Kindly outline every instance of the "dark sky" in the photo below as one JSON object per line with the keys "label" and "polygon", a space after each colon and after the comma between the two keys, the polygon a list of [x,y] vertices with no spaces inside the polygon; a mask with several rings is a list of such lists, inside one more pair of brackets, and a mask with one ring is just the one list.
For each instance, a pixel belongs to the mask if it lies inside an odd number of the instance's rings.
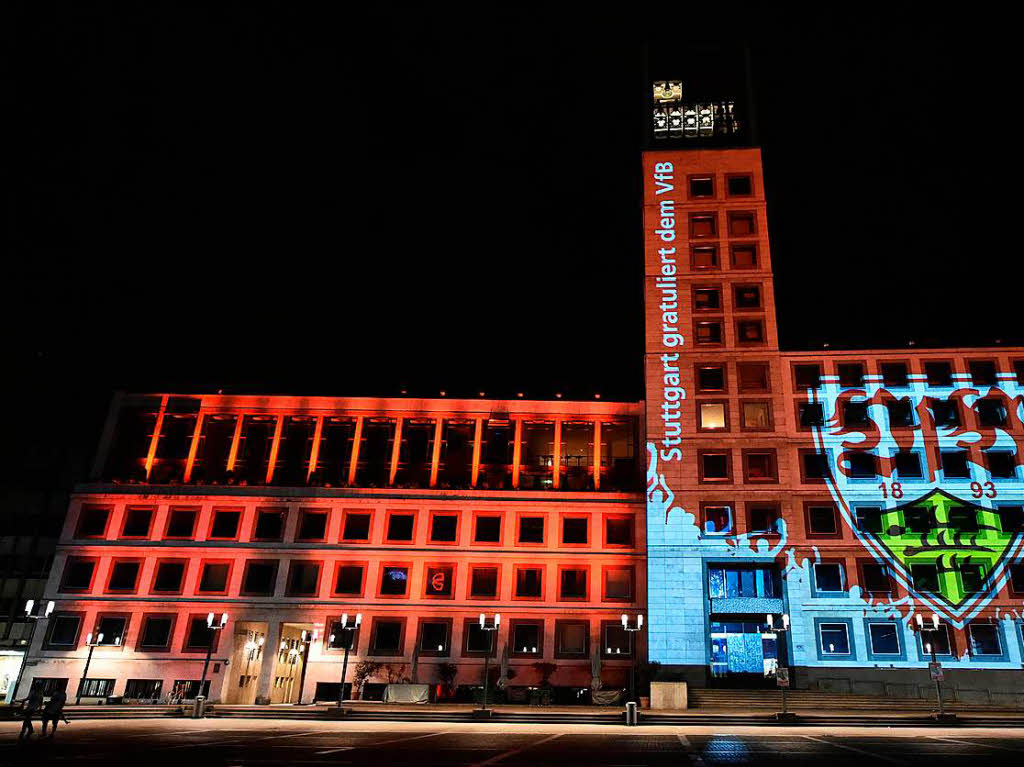
{"label": "dark sky", "polygon": [[510,10],[489,15],[401,10],[385,2],[357,16],[340,3],[322,14],[298,3],[28,4],[7,6],[0,43],[6,52],[3,224],[8,245],[3,292],[7,385],[22,404],[18,426],[38,429],[35,413],[55,397],[71,413],[73,437],[92,448],[111,389],[270,391],[318,394],[471,393],[643,397],[640,156],[644,141],[645,50],[658,70],[696,84],[733,70],[749,43],[765,169],[782,343],[787,348],[962,343],[1020,342],[1019,142],[1012,116],[1017,63],[995,20],[893,14],[865,6],[856,18],[730,6],[718,16],[605,15]]}

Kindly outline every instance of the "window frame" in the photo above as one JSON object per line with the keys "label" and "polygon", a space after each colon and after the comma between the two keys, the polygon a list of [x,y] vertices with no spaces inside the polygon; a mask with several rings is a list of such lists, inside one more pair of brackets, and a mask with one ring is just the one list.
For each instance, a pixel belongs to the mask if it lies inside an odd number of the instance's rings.
{"label": "window frame", "polygon": [[[403,616],[383,615],[372,616],[368,643],[365,655],[369,657],[403,657],[407,638],[407,618]],[[398,649],[381,651],[376,646],[379,626],[385,623],[398,623],[400,627]]]}
{"label": "window frame", "polygon": [[[144,612],[140,617],[139,630],[136,638],[135,647],[135,652],[152,653],[156,652],[167,653],[171,652],[174,640],[174,636],[176,624],[177,614],[170,612]],[[170,625],[168,632],[166,645],[161,646],[143,644],[146,634],[146,630],[149,619],[169,619]]]}
{"label": "window frame", "polygon": [[[258,558],[246,559],[244,562],[242,577],[239,588],[239,595],[249,597],[275,597],[277,581],[280,573],[280,559]],[[246,589],[246,582],[250,569],[253,564],[273,564],[274,572],[269,593],[251,591]]]}
{"label": "window frame", "polygon": [[[805,537],[817,539],[841,539],[843,536],[843,527],[839,517],[839,511],[834,501],[830,500],[824,500],[804,499],[803,505],[805,528]],[[832,512],[832,516],[834,523],[834,532],[828,533],[813,531],[812,524],[811,508],[824,508],[826,507],[830,508]]]}
{"label": "window frame", "polygon": [[462,648],[461,653],[463,658],[483,658],[488,657],[493,658],[497,658],[497,650],[499,643],[498,630],[490,631],[486,633],[490,636],[490,650],[486,651],[470,650],[469,645],[470,633],[472,626],[479,626],[479,620],[468,617],[464,618],[461,644]]}
{"label": "window frame", "polygon": [[[819,659],[836,658],[845,658],[853,660],[857,658],[851,622],[845,619],[815,618],[815,629],[817,650]],[[848,652],[843,653],[827,651],[824,644],[823,630],[825,626],[840,626],[844,627]]]}
{"label": "window frame", "polygon": [[[458,563],[449,561],[447,562],[427,562],[423,563],[422,594],[423,599],[431,600],[450,601],[456,599],[456,592],[458,577]],[[437,570],[445,570],[449,571],[449,578],[450,582],[448,594],[428,594],[428,588],[430,577],[430,572],[432,569]]]}
{"label": "window frame", "polygon": [[[144,563],[143,559],[136,557],[114,557],[110,561],[107,571],[105,581],[104,594],[113,595],[134,595],[138,593],[140,585]],[[111,584],[116,566],[120,564],[133,564],[137,566],[134,582],[130,589],[111,589]]]}
{"label": "window frame", "polygon": [[[343,544],[362,543],[369,543],[373,540],[374,524],[374,509],[352,508],[342,509],[342,514],[341,523],[339,531],[339,543]],[[368,516],[367,530],[365,538],[347,538],[345,533],[348,519],[355,516]],[[298,527],[295,534],[298,534]]]}
{"label": "window frame", "polygon": [[[157,510],[155,507],[142,505],[129,505],[124,508],[120,525],[119,540],[125,540],[140,541],[149,540],[152,536]],[[149,512],[149,519],[146,533],[142,535],[126,535],[125,532],[131,513],[141,511]]]}
{"label": "window frame", "polygon": [[[60,583],[58,587],[58,593],[83,594],[91,594],[95,588],[97,575],[99,568],[99,557],[95,556],[85,556],[71,555],[65,559],[62,571]],[[70,564],[80,562],[88,562],[92,564],[92,570],[89,585],[83,588],[75,587],[68,587],[67,582]]]}
{"label": "window frame", "polygon": [[211,645],[200,647],[194,646],[189,644],[192,633],[192,626],[198,621],[205,625],[207,620],[208,613],[187,613],[185,617],[186,622],[184,634],[181,641],[181,653],[205,653],[212,644],[211,654],[218,651],[220,640],[220,635],[224,632],[219,630],[211,631],[212,641]]}
{"label": "window frame", "polygon": [[[198,577],[195,584],[195,595],[225,596],[230,593],[234,568],[234,560],[225,558],[200,558]],[[202,589],[203,574],[208,565],[227,565],[228,570],[225,579],[225,586],[223,591],[206,591]]]}
{"label": "window frame", "polygon": [[[255,542],[282,542],[287,525],[288,511],[287,507],[257,507],[252,517],[252,522],[250,532],[249,540]],[[257,536],[260,517],[264,515],[274,514],[275,513],[281,516],[281,531],[279,536],[275,538],[269,538]]]}
{"label": "window frame", "polygon": [[[447,546],[456,547],[460,544],[462,532],[462,515],[460,511],[453,512],[438,510],[431,510],[429,513],[429,519],[427,535],[427,544],[434,546]],[[434,532],[435,520],[442,518],[446,519],[455,517],[455,531],[453,540],[438,540],[434,538]]]}
{"label": "window frame", "polygon": [[[512,601],[533,602],[541,602],[545,601],[545,594],[547,586],[546,572],[547,568],[547,564],[513,564],[512,592],[511,597]],[[517,587],[519,582],[518,573],[526,570],[535,570],[540,572],[540,581],[539,594],[536,596],[519,596]]]}
{"label": "window frame", "polygon": [[[635,601],[637,597],[636,570],[635,565],[625,564],[603,564],[601,567],[601,598],[602,602],[620,603],[631,603]],[[629,573],[629,580],[630,586],[628,597],[618,597],[609,595],[608,590],[608,584],[607,575],[611,572],[625,572]]]}
{"label": "window frame", "polygon": [[[697,466],[698,480],[700,484],[729,484],[733,483],[733,471],[732,450],[729,446],[724,448],[697,450]],[[707,455],[724,455],[726,459],[726,475],[723,477],[715,477],[709,478],[705,477],[704,457]]]}
{"label": "window frame", "polygon": [[[701,500],[699,506],[700,518],[699,537],[703,538],[709,536],[715,538],[734,536],[738,534],[735,504],[731,501]],[[731,523],[730,529],[726,531],[717,531],[709,532],[707,528],[708,519],[707,514],[708,509],[721,509],[724,508],[728,510]]]}
{"label": "window frame", "polygon": [[[729,393],[729,384],[728,367],[726,363],[710,364],[706,362],[701,363],[694,363],[694,377],[695,389],[698,394],[710,394],[719,395]],[[706,369],[708,370],[715,369],[721,371],[722,383],[722,389],[704,388],[701,387],[701,371]]]}
{"label": "window frame", "polygon": [[[396,561],[386,560],[380,562],[378,570],[377,587],[377,599],[397,600],[410,599],[412,590],[411,583],[413,576],[413,563],[408,561]],[[406,587],[404,593],[400,594],[387,594],[382,592],[385,572],[390,568],[399,569],[404,569],[406,572]]]}
{"label": "window frame", "polygon": [[[587,602],[591,601],[591,593],[592,586],[591,569],[588,565],[578,564],[559,564],[557,567],[557,586],[556,601],[565,602]],[[583,596],[565,596],[564,589],[563,574],[567,572],[584,572],[584,592]]]}
{"label": "window frame", "polygon": [[[168,558],[158,558],[153,569],[149,592],[155,595],[162,595],[173,596],[183,594],[185,584],[187,580],[190,560],[188,558],[176,557],[170,557]],[[177,590],[157,590],[156,585],[161,565],[166,564],[179,564],[183,565],[181,579]]]}
{"label": "window frame", "polygon": [[[197,539],[197,532],[201,510],[199,507],[178,506],[180,507],[171,506],[168,511],[162,537],[162,540],[182,541],[193,541]],[[174,536],[170,535],[170,530],[174,517],[175,513],[192,514],[192,526],[191,533],[186,536]]]}
{"label": "window frame", "polygon": [[[553,637],[553,655],[554,659],[583,660],[589,658],[591,649],[590,624],[589,620],[556,618]],[[564,630],[567,626],[584,626],[584,647],[582,651],[577,653],[560,650],[560,639]]]}
{"label": "window frame", "polygon": [[[504,516],[503,512],[497,511],[493,512],[487,511],[475,511],[473,514],[472,545],[476,546],[501,547],[504,543],[505,532],[504,527]],[[483,517],[494,518],[498,518],[498,541],[478,541],[479,519]]]}
{"label": "window frame", "polygon": [[[454,619],[450,616],[418,616],[417,621],[416,636],[414,648],[418,648],[418,657],[433,657],[446,658],[452,656],[454,633]],[[422,648],[424,628],[427,623],[434,624],[442,624],[446,626],[446,637],[445,648],[441,650]]]}
{"label": "window frame", "polygon": [[[244,520],[244,507],[224,506],[211,509],[205,540],[210,541],[222,541],[226,542],[239,540]],[[218,514],[226,514],[238,514],[233,536],[213,536]]]}
{"label": "window frame", "polygon": [[[623,550],[630,550],[636,548],[637,534],[636,516],[631,514],[616,512],[607,512],[602,514],[602,548],[606,549]],[[614,543],[609,540],[609,534],[608,521],[625,521],[629,522],[630,530],[630,541],[627,543]]]}
{"label": "window frame", "polygon": [[[468,601],[492,601],[500,599],[502,583],[502,566],[498,563],[470,563],[468,566],[468,577],[466,585],[465,599]],[[495,571],[495,589],[493,595],[478,596],[473,594],[474,572],[482,570],[491,570]]]}
{"label": "window frame", "polygon": [[[383,534],[383,543],[387,544],[410,545],[415,545],[419,531],[419,514],[417,510],[394,509],[386,510]],[[410,537],[408,540],[391,538],[390,534],[391,522],[394,517],[412,517],[412,528]]]}
{"label": "window frame", "polygon": [[[544,658],[545,618],[515,618],[509,620],[509,624],[507,638],[510,657],[520,659],[534,659],[541,662]],[[523,652],[518,650],[515,641],[516,629],[521,626],[537,626],[538,642],[535,652]]]}
{"label": "window frame", "polygon": [[[324,560],[289,559],[285,582],[285,589],[284,594],[288,597],[296,597],[310,599],[319,599],[323,584],[324,564]],[[293,578],[297,568],[305,565],[315,565],[317,568],[316,585],[311,593],[304,593],[295,591],[293,587]]]}

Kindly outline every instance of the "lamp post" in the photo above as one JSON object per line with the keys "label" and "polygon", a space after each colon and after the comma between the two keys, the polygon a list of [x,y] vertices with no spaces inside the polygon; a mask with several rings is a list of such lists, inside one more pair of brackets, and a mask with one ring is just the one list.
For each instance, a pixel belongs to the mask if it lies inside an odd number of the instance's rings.
{"label": "lamp post", "polygon": [[361,624],[362,620],[361,612],[356,614],[353,624],[349,626],[348,617],[348,613],[342,615],[340,624],[335,624],[333,628],[341,634],[332,633],[329,638],[331,646],[335,645],[336,640],[341,640],[344,636],[344,655],[340,687],[338,695],[338,708],[341,708],[344,698],[344,688],[346,681],[348,660],[354,634]]}
{"label": "lamp post", "polygon": [[[920,613],[915,613],[915,624],[918,633],[920,633],[925,651],[930,653],[931,659],[929,670],[935,683],[939,718],[945,718],[944,704],[941,692],[941,667],[937,661],[936,648],[936,636],[940,629],[940,622],[937,614],[932,613],[930,621],[926,622]],[[931,641],[927,643],[923,642],[925,634],[933,635]]]}
{"label": "lamp post", "polygon": [[631,660],[630,675],[630,700],[636,703],[635,675],[636,677],[636,643],[633,635],[642,630],[644,621],[643,614],[636,615],[636,622],[635,626],[631,625],[628,614],[621,614],[621,620],[622,628],[628,633],[629,639],[629,651]]}
{"label": "lamp post", "polygon": [[494,636],[500,625],[501,617],[499,612],[495,614],[492,623],[488,625],[486,619],[486,615],[482,612],[479,616],[479,627],[486,632],[489,638],[488,647],[485,656],[485,660],[483,686],[483,694],[481,711],[487,711],[487,706],[489,675],[489,659],[494,647]]}
{"label": "lamp post", "polygon": [[221,615],[219,623],[215,623],[215,616],[213,612],[209,612],[207,618],[207,625],[211,632],[197,695],[197,703],[195,717],[198,718],[202,715],[202,709],[199,704],[199,699],[206,700],[203,694],[207,673],[211,658],[216,632],[224,629],[228,622],[228,615],[226,612]]}
{"label": "lamp post", "polygon": [[301,656],[302,666],[300,677],[297,705],[302,705],[302,699],[306,675],[311,644],[316,641],[319,632],[315,629],[311,631],[303,630],[301,633],[301,641],[298,649]]}
{"label": "lamp post", "polygon": [[[80,705],[83,688],[88,676],[88,672],[90,667],[94,649],[102,644],[104,636],[103,632],[98,632],[95,636],[90,632],[86,638],[86,644],[89,649],[82,677],[78,686],[76,697],[76,705]],[[121,637],[116,637],[114,641],[115,646],[120,645]]]}
{"label": "lamp post", "polygon": [[[788,717],[786,692],[790,684],[789,670],[788,665],[783,669],[776,668],[776,678],[777,684],[781,691],[782,699],[782,710],[780,718],[786,718]],[[784,634],[790,629],[790,616],[786,613],[781,613],[781,625],[775,625],[773,614],[767,614],[767,623],[770,631],[774,631],[777,634]],[[781,651],[776,653],[781,657]]]}
{"label": "lamp post", "polygon": [[[26,601],[25,612],[26,618],[31,621],[38,621],[49,618],[54,609],[55,603],[51,600],[46,603],[45,607],[40,603],[40,609],[33,613],[33,609],[35,606],[35,599],[30,599]],[[11,691],[13,701],[20,684],[25,666],[24,659],[19,669],[15,684]]]}

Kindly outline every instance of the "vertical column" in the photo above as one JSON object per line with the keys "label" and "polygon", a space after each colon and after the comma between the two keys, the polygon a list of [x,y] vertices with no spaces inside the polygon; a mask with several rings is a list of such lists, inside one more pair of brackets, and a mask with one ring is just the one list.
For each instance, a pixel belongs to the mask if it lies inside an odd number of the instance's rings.
{"label": "vertical column", "polygon": [[229,452],[228,461],[226,469],[227,472],[233,472],[234,470],[244,422],[244,413],[238,413],[236,424],[231,446]]}
{"label": "vertical column", "polygon": [[150,474],[162,429],[162,425],[168,401],[168,396],[162,396],[158,413],[146,458],[145,465],[146,479],[149,480]]}
{"label": "vertical column", "polygon": [[191,441],[182,483],[189,484],[201,437],[205,414],[201,410],[197,416],[196,424]]}
{"label": "vertical column", "polygon": [[351,486],[355,484],[358,463],[359,451],[362,435],[364,416],[361,415],[357,417],[355,432],[353,438],[353,447],[350,459],[350,463],[348,475],[348,484]]}
{"label": "vertical column", "polygon": [[554,425],[553,458],[553,487],[557,490],[560,486],[560,477],[561,473],[560,468],[561,441],[562,423],[562,418],[556,418]]}
{"label": "vertical column", "polygon": [[594,488],[596,490],[600,489],[602,457],[601,430],[601,420],[595,420],[594,425],[592,455],[592,468]]}
{"label": "vertical column", "polygon": [[435,430],[432,455],[431,469],[429,487],[436,487],[437,479],[439,470],[440,450],[443,433],[443,423],[444,419],[439,415],[435,424]]}
{"label": "vertical column", "polygon": [[518,418],[515,422],[513,457],[512,480],[513,488],[518,489],[519,485],[519,481],[521,457],[522,432],[523,424],[522,418]]}
{"label": "vertical column", "polygon": [[265,705],[270,703],[273,680],[282,629],[281,621],[270,620],[267,624],[267,628],[256,692],[256,703]]}
{"label": "vertical column", "polygon": [[307,485],[317,466],[319,449],[322,436],[323,416],[318,416],[316,420],[307,473]]}
{"label": "vertical column", "polygon": [[265,480],[265,484],[271,484],[278,454],[283,425],[284,415],[278,415],[276,420],[275,429],[270,452]]}
{"label": "vertical column", "polygon": [[478,480],[480,465],[482,441],[482,431],[483,419],[478,417],[475,421],[475,426],[474,443],[472,460],[471,487],[476,487]]}
{"label": "vertical column", "polygon": [[396,422],[394,439],[390,465],[389,478],[388,485],[393,487],[397,471],[400,454],[403,422],[403,417],[398,417]]}

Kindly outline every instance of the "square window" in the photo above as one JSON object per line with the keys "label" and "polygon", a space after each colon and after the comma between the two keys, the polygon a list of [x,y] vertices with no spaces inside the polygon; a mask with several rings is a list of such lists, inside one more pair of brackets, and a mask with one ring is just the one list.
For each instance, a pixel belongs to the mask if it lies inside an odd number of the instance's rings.
{"label": "square window", "polygon": [[441,620],[431,621],[427,620],[420,623],[420,629],[419,648],[421,652],[428,655],[433,654],[447,654],[449,650],[450,628],[448,621]]}
{"label": "square window", "polygon": [[878,507],[857,507],[855,511],[857,527],[859,531],[877,534],[883,532],[882,509]]}
{"label": "square window", "polygon": [[695,324],[695,334],[697,343],[706,345],[721,344],[723,339],[722,332],[722,321],[700,321]]}
{"label": "square window", "polygon": [[928,386],[941,387],[947,387],[952,386],[953,382],[952,373],[953,373],[951,363],[942,361],[924,362],[924,368],[926,379]]}
{"label": "square window", "polygon": [[710,505],[703,507],[703,532],[707,535],[721,535],[732,534],[734,530],[732,511],[731,507],[723,505]]}
{"label": "square window", "polygon": [[407,567],[395,566],[383,566],[381,574],[380,594],[384,596],[406,596],[408,588],[408,577],[409,571]]}
{"label": "square window", "polygon": [[932,412],[935,426],[947,428],[958,427],[960,423],[959,410],[955,401],[949,400],[944,400],[930,399],[929,402]]}
{"label": "square window", "polygon": [[714,182],[712,177],[705,177],[690,177],[689,181],[690,191],[690,198],[708,198],[714,196]]}
{"label": "square window", "polygon": [[602,622],[602,654],[604,658],[624,659],[632,657],[632,642],[630,633],[623,629],[620,623],[614,622]]}
{"label": "square window", "polygon": [[976,386],[998,386],[997,370],[995,362],[988,360],[972,360],[967,363],[972,380],[972,383]]}
{"label": "square window", "polygon": [[904,398],[887,403],[887,411],[890,427],[909,427],[914,425],[913,410],[913,406],[910,398]]}
{"label": "square window", "polygon": [[810,428],[823,426],[825,422],[823,405],[820,403],[812,403],[802,402],[798,404],[798,417],[801,428]]}
{"label": "square window", "polygon": [[793,366],[796,389],[800,390],[811,389],[818,389],[821,385],[821,366],[817,364],[799,364]]}
{"label": "square window", "polygon": [[761,289],[759,285],[741,285],[735,287],[735,297],[734,301],[736,309],[741,310],[757,309],[761,308]]}
{"label": "square window", "polygon": [[515,621],[512,626],[512,654],[520,656],[541,656],[543,651],[542,642],[542,624],[538,623]]}
{"label": "square window", "polygon": [[589,624],[584,621],[556,621],[556,657],[576,657],[585,658],[588,654]]}
{"label": "square window", "polygon": [[822,592],[845,592],[844,574],[842,565],[838,563],[816,563],[814,567],[815,586],[817,591]]}
{"label": "square window", "polygon": [[1006,425],[1007,421],[1007,412],[1004,404],[1002,400],[994,398],[986,398],[975,401],[975,407],[980,425],[984,427],[1001,427]]}
{"label": "square window", "polygon": [[896,656],[901,655],[898,624],[894,623],[871,623],[867,626],[869,630],[870,652],[874,655],[891,655]]}
{"label": "square window", "polygon": [[779,510],[777,506],[770,506],[759,505],[753,506],[749,509],[749,531],[753,533],[766,534],[774,534],[779,532],[779,521],[781,517]]}
{"label": "square window", "polygon": [[739,383],[739,390],[745,392],[765,392],[770,391],[769,367],[767,363],[738,363],[737,368]]}
{"label": "square window", "polygon": [[750,452],[744,451],[744,462],[745,478],[747,482],[770,481],[777,481],[776,459],[774,451],[764,451]]}
{"label": "square window", "polygon": [[819,623],[819,630],[820,646],[823,655],[850,655],[851,651],[848,633],[848,625],[844,623]]}
{"label": "square window", "polygon": [[[123,643],[125,632],[127,625],[127,618],[122,616],[100,615],[97,623],[95,636],[96,636],[99,646],[119,646]],[[99,635],[102,635],[102,640],[98,639]]]}
{"label": "square window", "polygon": [[[304,541],[324,541],[326,537],[328,521],[328,511],[301,510],[299,524],[297,535],[297,540]],[[357,515],[346,513],[345,518],[345,531],[347,540],[365,540],[368,536],[370,515]],[[365,534],[360,538],[347,538],[349,532],[356,533],[363,529],[353,518],[359,516],[365,517]]]}
{"label": "square window", "polygon": [[191,616],[186,637],[185,650],[198,651],[204,651],[210,648],[216,650],[217,642],[220,631],[213,631],[207,624],[207,618],[204,614],[203,616]]}
{"label": "square window", "polygon": [[456,543],[458,532],[458,520],[459,518],[457,514],[447,514],[435,513],[431,515],[431,534],[430,538],[431,542],[442,543]]}
{"label": "square window", "polygon": [[877,475],[877,461],[876,456],[871,453],[859,451],[847,451],[846,456],[848,464],[848,476],[853,479],[874,479]]}
{"label": "square window", "polygon": [[917,453],[906,451],[899,451],[894,456],[894,462],[897,475],[900,478],[920,478],[922,475],[922,469],[920,457]]}
{"label": "square window", "polygon": [[702,430],[726,430],[726,407],[724,403],[700,403],[699,408],[699,428]]}
{"label": "square window", "polygon": [[937,569],[936,565],[924,563],[912,563],[910,566],[911,575],[914,589],[920,592],[938,593],[939,589],[939,585]]}
{"label": "square window", "polygon": [[374,618],[371,646],[371,654],[386,655],[396,655],[401,654],[403,647],[404,620],[398,619],[384,619]]}
{"label": "square window", "polygon": [[810,505],[807,510],[808,524],[808,531],[810,535],[829,536],[835,536],[839,532],[837,516],[835,506],[822,504],[820,505]]}
{"label": "square window", "polygon": [[77,645],[81,620],[81,616],[62,614],[57,613],[51,618],[49,635],[47,641],[48,646],[56,648],[73,648]]}
{"label": "square window", "polygon": [[544,517],[521,516],[519,519],[519,528],[518,543],[541,544],[544,542]]}
{"label": "square window", "polygon": [[337,620],[329,619],[329,628],[326,641],[326,649],[345,649],[354,650],[358,645],[358,639],[360,632],[359,627],[351,628],[353,619],[349,618],[347,624]]}
{"label": "square window", "polygon": [[868,404],[864,401],[847,401],[843,403],[843,422],[845,426],[868,426],[871,422],[868,411]]}
{"label": "square window", "polygon": [[717,225],[715,213],[691,213],[689,217],[690,238],[705,238],[717,236]]}
{"label": "square window", "polygon": [[954,506],[949,509],[948,516],[948,525],[958,532],[979,532],[979,527],[977,517],[977,513],[973,507]]}
{"label": "square window", "polygon": [[95,570],[95,561],[91,559],[69,558],[66,563],[62,577],[61,591],[68,592],[87,591],[91,588],[93,575]]}
{"label": "square window", "polygon": [[1001,655],[1002,651],[998,628],[995,624],[983,623],[971,623],[968,627],[971,655]]}
{"label": "square window", "polygon": [[757,230],[755,213],[747,211],[731,211],[728,213],[729,231],[730,236],[735,237],[746,237],[756,235]]}
{"label": "square window", "polygon": [[80,512],[75,538],[102,538],[105,534],[111,511],[107,508],[88,506],[83,506]]}
{"label": "square window", "polygon": [[196,510],[190,509],[171,509],[169,515],[167,528],[165,538],[170,539],[191,539],[194,537],[197,518],[197,514]]}
{"label": "square window", "polygon": [[604,577],[604,585],[603,598],[608,601],[628,601],[633,599],[633,567],[604,567],[603,573]]}
{"label": "square window", "polygon": [[945,478],[970,478],[970,472],[968,462],[968,453],[964,450],[955,450],[953,451],[944,451],[940,452],[942,470]]}
{"label": "square window", "polygon": [[633,519],[630,517],[617,517],[607,516],[605,519],[605,546],[625,546],[630,547],[634,545],[634,530]]}
{"label": "square window", "polygon": [[699,452],[699,465],[701,472],[700,481],[730,481],[729,453],[720,452]]}
{"label": "square window", "polygon": [[975,564],[961,563],[959,568],[961,583],[966,594],[976,594],[981,590],[984,579],[984,572],[981,565]]}
{"label": "square window", "polygon": [[136,591],[138,578],[140,570],[140,563],[137,561],[114,561],[111,570],[107,588],[108,592],[115,592],[130,593]]}
{"label": "square window", "polygon": [[287,586],[287,593],[291,596],[314,596],[318,593],[321,566],[320,562],[311,562],[291,561],[289,568]]}
{"label": "square window", "polygon": [[465,649],[466,654],[481,656],[486,655],[495,656],[496,644],[494,637],[496,631],[483,629],[476,620],[466,620],[464,625]]}
{"label": "square window", "polygon": [[928,631],[919,633],[919,637],[921,642],[921,648],[924,653],[930,653],[929,645],[934,646],[937,655],[951,655],[953,646],[950,640],[948,625],[944,623],[940,623],[938,631]]}
{"label": "square window", "polygon": [[840,386],[844,388],[859,388],[864,386],[864,365],[861,363],[842,363],[837,365],[837,370]]}
{"label": "square window", "polygon": [[803,474],[802,481],[811,482],[827,479],[832,475],[829,466],[828,455],[810,450],[808,451],[800,451],[801,463],[801,467]]}
{"label": "square window", "polygon": [[905,530],[913,533],[922,534],[930,532],[934,526],[934,521],[932,513],[929,509],[922,507],[910,507],[903,510],[904,525]]}
{"label": "square window", "polygon": [[253,539],[259,541],[281,541],[283,537],[284,526],[286,511],[281,509],[257,509]]}
{"label": "square window", "polygon": [[229,572],[230,574],[230,565],[227,563],[204,563],[199,586],[198,591],[202,593],[223,593],[227,591]]}
{"label": "square window", "polygon": [[567,568],[560,571],[560,599],[565,600],[585,600],[587,597],[587,570],[583,568]]}
{"label": "square window", "polygon": [[516,598],[536,599],[542,597],[542,578],[543,570],[540,568],[522,567],[524,568],[517,568],[515,574],[516,578],[515,593]]}
{"label": "square window", "polygon": [[756,245],[751,244],[731,245],[731,263],[733,269],[755,269],[758,264],[758,257]]}
{"label": "square window", "polygon": [[752,195],[752,177],[748,175],[731,175],[727,177],[727,193],[729,197],[739,197]]}
{"label": "square window", "polygon": [[588,535],[588,519],[585,517],[562,517],[562,544],[584,545],[589,542]]}
{"label": "square window", "polygon": [[1024,507],[1016,505],[1014,506],[1001,506],[996,510],[999,517],[1001,531],[1007,533],[1013,533],[1024,532]]}
{"label": "square window", "polygon": [[717,365],[713,366],[701,366],[697,368],[697,374],[698,390],[704,392],[719,392],[725,390],[725,371],[724,366]]}
{"label": "square window", "polygon": [[451,598],[454,594],[454,567],[449,565],[438,565],[434,566],[427,566],[425,572],[425,593],[426,597],[445,598]]}
{"label": "square window", "polygon": [[739,343],[764,343],[764,328],[762,320],[740,320],[736,322],[737,330],[737,338]]}
{"label": "square window", "polygon": [[370,536],[371,516],[369,513],[362,513],[346,511],[344,515],[344,522],[342,536],[342,541],[368,541]]}
{"label": "square window", "polygon": [[148,538],[153,517],[153,510],[149,508],[128,508],[125,513],[125,518],[123,528],[121,534],[123,538],[134,538],[143,539]]}
{"label": "square window", "polygon": [[501,517],[497,515],[477,515],[475,521],[475,530],[474,541],[478,543],[499,543],[501,538]]}
{"label": "square window", "polygon": [[278,562],[274,560],[251,560],[246,562],[242,583],[241,594],[248,596],[273,596],[275,590],[278,568]]}
{"label": "square window", "polygon": [[361,596],[363,591],[363,581],[365,569],[363,565],[350,565],[342,564],[337,567],[334,589],[334,593],[340,595]]}
{"label": "square window", "polygon": [[717,288],[694,288],[694,308],[700,311],[721,310],[721,291]]}
{"label": "square window", "polygon": [[241,512],[237,510],[226,510],[220,509],[213,512],[213,518],[209,536],[211,540],[235,540],[238,536],[238,532],[241,516]]}
{"label": "square window", "polygon": [[876,594],[890,594],[892,591],[892,583],[887,566],[872,562],[870,563],[865,563],[862,568],[864,589],[869,593]]}
{"label": "square window", "polygon": [[887,387],[905,387],[909,385],[908,372],[908,368],[906,363],[895,362],[893,363],[884,363],[880,364],[880,370],[883,380],[883,385]]}
{"label": "square window", "polygon": [[1020,594],[1024,593],[1024,565],[1019,564],[1015,564],[1010,566],[1010,580],[1011,590],[1016,594]]}
{"label": "square window", "polygon": [[713,246],[694,246],[691,250],[691,269],[696,270],[714,270],[719,268],[718,249]]}
{"label": "square window", "polygon": [[145,616],[139,642],[140,649],[169,649],[173,626],[173,616]]}
{"label": "square window", "polygon": [[186,566],[186,561],[168,560],[158,561],[152,589],[153,593],[180,594],[182,590]]}
{"label": "square window", "polygon": [[498,567],[471,567],[470,576],[470,591],[469,596],[474,599],[491,598],[497,598],[498,594]]}
{"label": "square window", "polygon": [[771,430],[772,426],[770,408],[770,404],[765,401],[744,401],[741,403],[742,425],[743,430],[760,431],[766,431]]}

